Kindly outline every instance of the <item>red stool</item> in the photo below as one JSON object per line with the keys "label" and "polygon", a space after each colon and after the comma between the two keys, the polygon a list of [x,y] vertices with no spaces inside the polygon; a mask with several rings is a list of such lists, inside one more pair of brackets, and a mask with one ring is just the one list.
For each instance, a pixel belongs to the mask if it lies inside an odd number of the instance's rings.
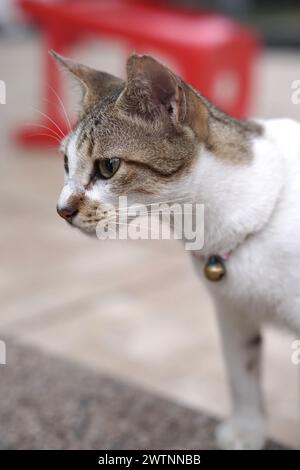
{"label": "red stool", "polygon": [[[61,96],[61,79],[60,72],[48,52],[50,48],[67,55],[70,47],[83,38],[97,35],[126,40],[130,47],[130,51],[141,52],[156,52],[168,60],[182,77],[228,113],[238,116],[246,116],[251,90],[254,60],[257,54],[257,39],[251,30],[220,14],[205,11],[197,12],[164,6],[160,2],[125,0],[62,0],[58,1],[26,0],[18,0],[21,7],[39,26],[43,35],[46,81],[44,90],[46,118],[39,125],[46,126],[57,132],[56,124],[67,133],[65,118],[53,102],[53,90]],[[47,135],[41,136],[41,128],[35,126],[17,131],[17,140],[24,144],[48,144],[53,137]]]}

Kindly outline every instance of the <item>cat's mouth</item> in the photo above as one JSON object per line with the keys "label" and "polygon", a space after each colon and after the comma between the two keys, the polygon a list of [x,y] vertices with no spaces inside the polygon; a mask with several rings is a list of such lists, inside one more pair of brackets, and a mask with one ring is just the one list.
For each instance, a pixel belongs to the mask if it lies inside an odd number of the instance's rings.
{"label": "cat's mouth", "polygon": [[96,234],[97,225],[98,221],[93,221],[93,222],[76,217],[72,220],[67,222],[72,226],[72,227],[78,229],[82,232],[90,236],[95,236]]}
{"label": "cat's mouth", "polygon": [[82,215],[78,209],[71,206],[61,206],[57,203],[57,212],[70,226],[88,231],[95,230],[95,227],[98,220],[90,214],[88,218],[82,216]]}
{"label": "cat's mouth", "polygon": [[96,229],[98,221],[92,221],[81,219],[80,215],[77,212],[75,215],[71,216],[67,216],[66,214],[62,214],[58,211],[59,215],[65,220],[68,225],[75,229],[79,229],[82,232],[90,236],[95,236],[96,234]]}
{"label": "cat's mouth", "polygon": [[95,207],[88,206],[87,203],[83,208],[83,210],[78,209],[76,206],[68,205],[61,205],[58,203],[57,207],[57,211],[60,216],[67,222],[69,226],[78,229],[82,232],[90,236],[98,236],[98,227],[101,234],[107,227],[116,217],[115,212],[107,209],[107,207],[103,207],[99,214],[99,206]]}

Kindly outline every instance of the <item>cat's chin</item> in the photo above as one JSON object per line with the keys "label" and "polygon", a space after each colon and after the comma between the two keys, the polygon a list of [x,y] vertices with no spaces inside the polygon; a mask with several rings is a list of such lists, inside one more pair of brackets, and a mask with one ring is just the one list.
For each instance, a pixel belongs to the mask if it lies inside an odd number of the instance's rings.
{"label": "cat's chin", "polygon": [[77,230],[78,230],[82,233],[91,238],[97,238],[96,229],[97,228],[93,226],[87,227],[83,227],[79,225],[77,225],[71,222],[68,222],[69,226]]}
{"label": "cat's chin", "polygon": [[77,228],[82,233],[91,238],[97,238],[96,231],[96,229],[94,228],[88,229],[80,227],[73,226],[75,227],[73,228]]}

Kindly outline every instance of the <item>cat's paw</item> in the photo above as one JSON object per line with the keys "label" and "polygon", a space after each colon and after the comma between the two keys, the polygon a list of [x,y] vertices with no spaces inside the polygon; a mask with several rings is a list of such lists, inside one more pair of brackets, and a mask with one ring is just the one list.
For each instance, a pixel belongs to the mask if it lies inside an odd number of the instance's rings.
{"label": "cat's paw", "polygon": [[259,417],[254,418],[252,417],[247,418],[243,417],[232,417],[218,426],[216,432],[216,437],[218,448],[226,450],[258,450],[263,448],[266,440],[266,434],[264,420]]}

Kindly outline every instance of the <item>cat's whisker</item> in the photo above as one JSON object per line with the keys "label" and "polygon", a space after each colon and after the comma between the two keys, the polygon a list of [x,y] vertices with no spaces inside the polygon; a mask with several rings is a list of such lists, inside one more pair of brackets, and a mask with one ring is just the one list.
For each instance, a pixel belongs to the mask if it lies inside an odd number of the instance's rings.
{"label": "cat's whisker", "polygon": [[[47,126],[40,124],[34,124],[35,127],[38,127],[43,128],[49,131],[55,135],[60,141],[61,137],[60,134],[53,129]],[[25,124],[25,126],[27,126],[31,127],[33,125],[31,124]]]}
{"label": "cat's whisker", "polygon": [[186,196],[188,197],[184,197],[172,199],[165,201],[158,201],[146,204],[143,204],[141,203],[142,206],[146,206],[146,207],[154,205],[166,204],[170,203],[183,202],[189,199],[191,199],[191,196]]}
{"label": "cat's whisker", "polygon": [[40,133],[35,135],[40,136],[46,136],[51,137],[59,143],[60,143],[60,139],[55,136],[55,135],[47,133]]}
{"label": "cat's whisker", "polygon": [[149,212],[144,213],[146,214],[132,214],[131,212],[127,211],[128,212],[124,211],[121,212],[115,211],[116,216],[122,216],[126,215],[134,217],[141,217],[146,216],[146,217],[157,214],[167,215],[174,214],[174,215],[181,214],[192,215],[196,212],[190,211],[182,210],[177,211],[171,210],[170,211],[158,209],[153,209]]}
{"label": "cat's whisker", "polygon": [[[132,227],[144,229],[153,232],[153,228],[145,225],[137,224],[131,224],[119,222],[116,222],[116,226],[117,225],[125,226],[130,227],[128,226]],[[158,234],[161,233],[156,230],[154,230],[154,233]]]}
{"label": "cat's whisker", "polygon": [[132,215],[128,213],[122,214],[117,214],[116,212],[116,216],[120,216],[127,215],[130,217],[136,218],[139,217],[148,217],[152,215],[152,214],[155,215],[160,214],[165,216],[170,215],[193,215],[194,213],[195,212],[191,212],[183,211],[185,212],[179,211],[178,212],[172,211],[162,211],[158,210],[156,211],[151,211],[151,213],[148,213],[144,215],[136,214],[138,215]]}
{"label": "cat's whisker", "polygon": [[57,98],[60,104],[64,114],[70,131],[72,130],[72,128],[70,120],[66,110],[66,108],[61,98],[58,94],[53,87],[50,86],[50,88]]}
{"label": "cat's whisker", "polygon": [[[128,226],[132,224],[136,218],[138,218],[139,217],[134,218],[130,221],[123,222],[119,222],[116,218],[117,217],[111,217],[106,219],[105,220],[105,221],[107,224],[112,223],[118,224],[120,223],[128,225]],[[184,214],[181,212],[174,212],[170,213],[174,216],[179,215],[189,215],[193,216],[195,214],[191,212],[188,213],[184,212]],[[161,214],[163,216],[170,216],[170,214],[169,212],[163,213],[161,212],[157,214]],[[140,217],[143,218],[143,217],[144,216]],[[98,221],[101,222],[101,221],[102,220]],[[146,215],[145,217],[147,217]]]}
{"label": "cat's whisker", "polygon": [[[66,120],[65,116],[63,116],[61,117],[65,120],[63,121],[67,123],[66,124],[69,130],[69,124]],[[51,102],[49,99],[45,98],[43,98],[43,102],[44,101],[48,103],[52,103]],[[64,136],[65,138],[65,135],[67,134],[63,133],[60,138],[62,139]],[[60,104],[56,104],[56,105],[58,109],[58,105]],[[70,131],[68,130],[67,130],[68,132]],[[50,119],[49,116],[48,118]],[[70,130],[71,132],[71,129]]]}
{"label": "cat's whisker", "polygon": [[62,130],[56,122],[49,116],[45,113],[41,111],[36,108],[32,107],[32,109],[48,119],[51,123],[52,122],[59,131],[61,134],[62,139],[65,135]]}
{"label": "cat's whisker", "polygon": [[[186,197],[188,198],[175,199],[167,201],[161,201],[145,204],[134,204],[134,207],[137,208],[140,206],[141,207],[149,207],[158,205],[176,203],[185,202],[192,198],[190,197]],[[116,209],[116,213],[120,213],[123,211],[128,211],[132,207],[128,206],[127,207],[119,209]]]}
{"label": "cat's whisker", "polygon": [[155,215],[160,214],[164,216],[171,215],[194,215],[194,212],[181,211],[177,212],[172,211],[168,212],[156,211],[152,211],[150,215],[152,214]]}

